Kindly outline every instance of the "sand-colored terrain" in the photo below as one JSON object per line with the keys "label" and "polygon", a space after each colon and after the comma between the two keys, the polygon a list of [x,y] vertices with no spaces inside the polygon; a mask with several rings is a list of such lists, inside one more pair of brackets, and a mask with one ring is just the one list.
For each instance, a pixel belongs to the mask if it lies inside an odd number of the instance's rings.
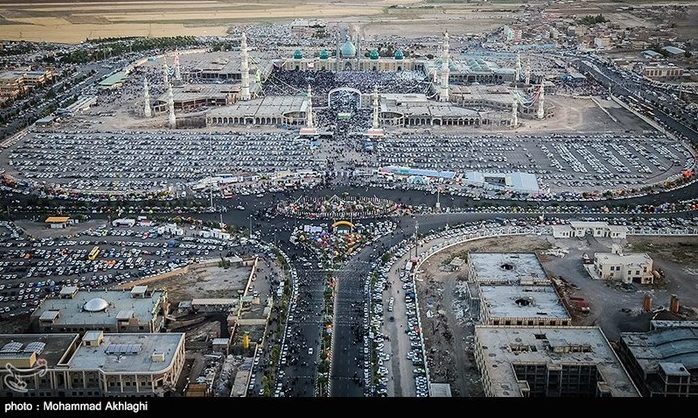
{"label": "sand-colored terrain", "polygon": [[61,3],[41,2],[0,4],[0,40],[48,41],[62,43],[79,43],[88,39],[137,36],[159,37],[172,36],[223,36],[231,25],[255,22],[265,22],[291,20],[298,18],[321,18],[327,20],[383,14],[386,8],[392,5],[409,5],[416,0],[394,0],[346,2],[338,1],[327,3],[292,0],[288,1],[272,0],[255,2],[201,1],[103,2]]}

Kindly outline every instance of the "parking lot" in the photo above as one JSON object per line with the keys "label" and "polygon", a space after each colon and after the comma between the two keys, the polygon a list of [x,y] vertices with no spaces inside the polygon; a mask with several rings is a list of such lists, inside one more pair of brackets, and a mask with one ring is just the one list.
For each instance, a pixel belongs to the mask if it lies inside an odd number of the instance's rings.
{"label": "parking lot", "polygon": [[[155,227],[115,228],[103,226],[57,237],[42,237],[29,235],[12,223],[3,222],[0,226],[0,307],[4,318],[31,313],[44,297],[57,295],[63,286],[72,285],[84,290],[110,287],[116,284],[162,273],[191,263],[218,256],[230,247],[230,243],[215,239],[157,234]],[[92,260],[90,254],[95,247],[100,249]]]}
{"label": "parking lot", "polygon": [[0,155],[0,164],[8,168],[8,173],[38,184],[54,184],[68,190],[88,191],[147,192],[155,190],[167,190],[171,186],[217,174],[230,173],[270,174],[283,171],[294,171],[324,168],[323,162],[314,162],[312,150],[304,143],[292,141],[288,134],[274,133],[217,133],[123,132],[36,132],[26,136],[22,141]]}
{"label": "parking lot", "polygon": [[692,168],[694,162],[691,148],[682,143],[655,136],[625,136],[618,134],[569,135],[518,135],[514,137],[506,135],[452,136],[426,136],[412,134],[385,138],[376,144],[379,167],[393,165],[424,169],[448,171],[463,175],[468,171],[511,173],[516,171],[536,174],[541,189],[549,188],[554,193],[569,193],[620,188],[640,188],[649,183],[659,182],[684,170]]}

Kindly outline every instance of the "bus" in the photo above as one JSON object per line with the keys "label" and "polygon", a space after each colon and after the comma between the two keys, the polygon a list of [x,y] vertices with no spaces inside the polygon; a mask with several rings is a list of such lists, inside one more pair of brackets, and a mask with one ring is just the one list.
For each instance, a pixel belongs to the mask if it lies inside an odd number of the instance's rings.
{"label": "bus", "polygon": [[97,257],[99,254],[100,250],[98,246],[95,246],[90,252],[88,256],[88,259],[92,261],[94,261]]}

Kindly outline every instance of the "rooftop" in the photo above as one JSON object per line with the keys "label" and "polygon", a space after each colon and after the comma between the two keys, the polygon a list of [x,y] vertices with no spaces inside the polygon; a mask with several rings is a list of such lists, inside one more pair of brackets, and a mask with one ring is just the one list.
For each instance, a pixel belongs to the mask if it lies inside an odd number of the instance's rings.
{"label": "rooftop", "polygon": [[[49,368],[55,367],[60,361],[66,352],[79,338],[79,334],[75,333],[69,334],[0,334],[0,347],[17,347],[17,352],[24,352],[27,348],[31,348],[38,345],[29,346],[29,344],[37,342],[43,343],[41,351],[38,356],[46,361]],[[0,354],[0,358],[6,358],[12,356],[12,353],[6,352]],[[11,343],[19,343],[6,346]]]}
{"label": "rooftop", "polygon": [[528,286],[480,285],[480,295],[489,313],[489,318],[514,318],[547,319],[571,319],[569,314],[563,305],[559,302],[559,298],[553,286]]}
{"label": "rooftop", "polygon": [[696,349],[698,345],[698,327],[690,326],[674,327],[653,330],[646,332],[620,332],[620,339],[632,354],[635,360],[645,373],[654,373],[658,367],[668,364],[680,364],[688,370],[698,371],[698,353]]}
{"label": "rooftop", "polygon": [[[60,311],[60,315],[57,319],[55,325],[68,324],[83,324],[93,326],[115,324],[118,313],[124,311],[133,311],[135,316],[142,322],[153,320],[153,311],[163,295],[163,291],[154,291],[150,297],[140,298],[133,298],[130,292],[102,290],[103,291],[77,291],[73,298],[46,298],[32,314],[32,318],[39,317],[46,311]],[[87,309],[92,311],[84,311],[87,304]]]}
{"label": "rooftop", "polygon": [[470,253],[469,256],[470,263],[475,271],[478,281],[490,281],[501,282],[511,284],[518,284],[524,279],[546,280],[547,276],[538,259],[534,253]]}
{"label": "rooftop", "polygon": [[640,397],[639,392],[625,370],[600,328],[596,327],[509,327],[476,325],[475,336],[478,348],[483,350],[482,360],[492,389],[496,397],[522,397],[521,386],[523,376],[518,376],[515,366],[519,364],[540,365],[552,369],[563,367],[584,366],[595,366],[598,372],[597,376],[613,397]]}
{"label": "rooftop", "polygon": [[[127,372],[131,373],[146,372],[160,372],[172,366],[172,362],[180,346],[184,344],[184,333],[121,333],[117,334],[103,334],[104,338],[100,346],[80,346],[68,363],[71,369],[99,369],[105,373]],[[165,361],[153,361],[152,356],[154,352],[163,353],[165,357]]]}

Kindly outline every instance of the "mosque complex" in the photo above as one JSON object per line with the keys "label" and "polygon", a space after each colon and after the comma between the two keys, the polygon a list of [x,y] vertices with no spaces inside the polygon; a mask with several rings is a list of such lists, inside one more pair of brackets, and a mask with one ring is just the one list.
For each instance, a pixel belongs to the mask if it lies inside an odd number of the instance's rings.
{"label": "mosque complex", "polygon": [[[290,57],[279,57],[278,51],[261,51],[249,47],[246,32],[241,32],[238,51],[215,52],[205,51],[178,51],[173,54],[162,56],[165,93],[151,101],[147,77],[144,81],[144,99],[141,116],[148,119],[167,113],[168,128],[187,127],[186,120],[199,120],[199,126],[220,127],[252,125],[259,126],[283,126],[297,128],[304,135],[332,134],[335,125],[320,126],[319,117],[312,114],[334,108],[333,117],[339,119],[365,115],[368,120],[367,135],[381,135],[386,127],[479,126],[489,125],[513,128],[519,126],[521,118],[543,119],[554,115],[554,105],[545,102],[544,76],[522,69],[519,57],[515,68],[503,68],[492,62],[479,58],[457,56],[451,53],[448,32],[444,33],[438,51],[425,57],[411,57],[399,48],[387,56],[376,49],[366,50],[359,35],[353,41],[348,34],[343,42],[338,31],[334,51],[326,49],[314,52],[304,52],[297,48]],[[351,108],[337,109],[337,103],[347,99],[351,102]],[[377,81],[372,85],[360,82],[362,78]],[[173,57],[171,66],[166,61]]]}

